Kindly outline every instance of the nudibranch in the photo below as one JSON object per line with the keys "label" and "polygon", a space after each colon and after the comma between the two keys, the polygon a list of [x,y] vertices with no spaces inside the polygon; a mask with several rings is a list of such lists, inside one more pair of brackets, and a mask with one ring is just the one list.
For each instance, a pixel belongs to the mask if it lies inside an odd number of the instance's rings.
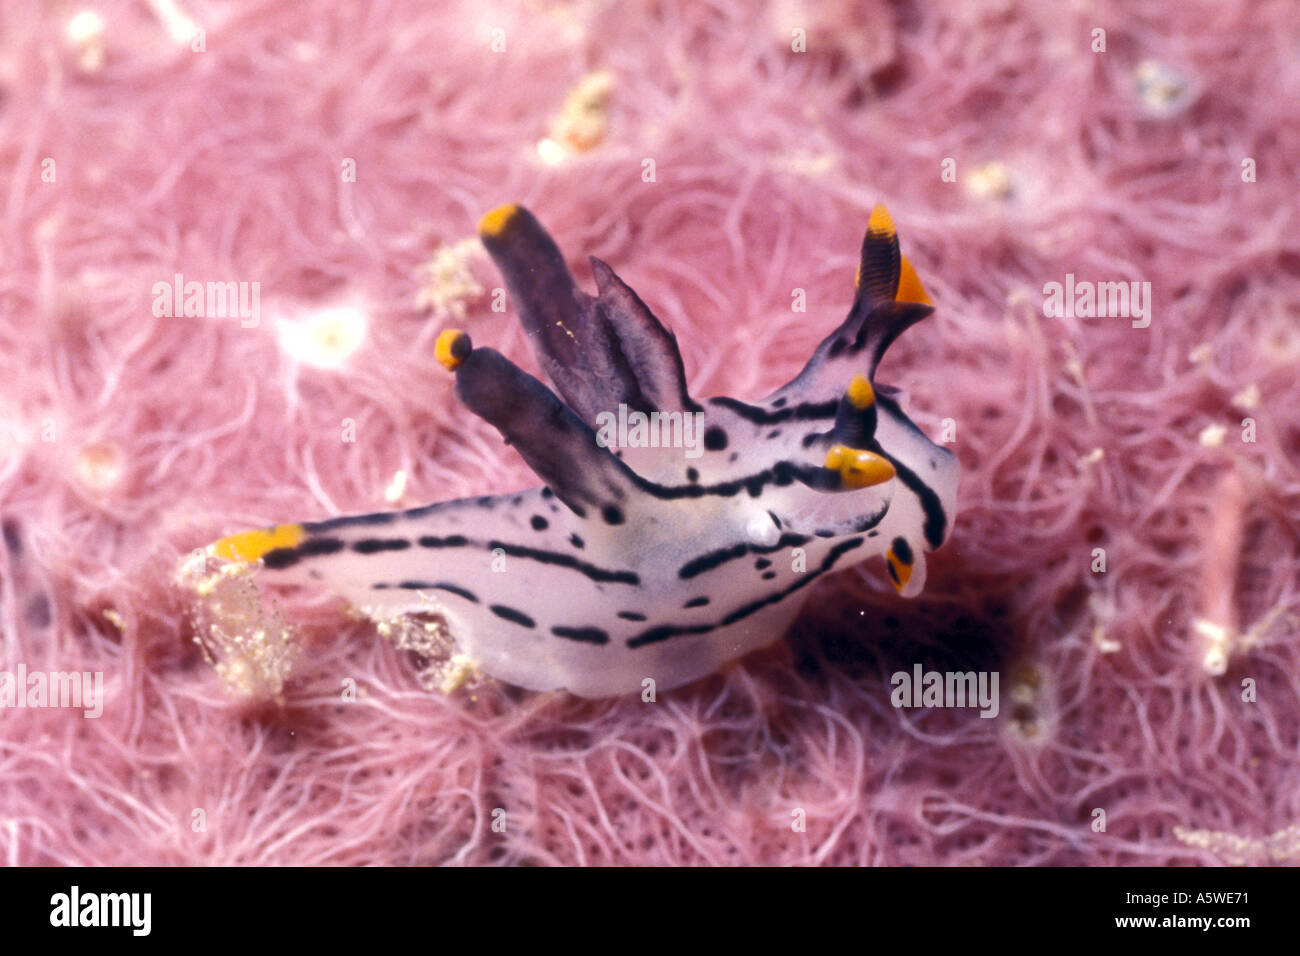
{"label": "nudibranch", "polygon": [[882,354],[902,332],[934,311],[883,207],[869,217],[850,313],[789,383],[761,401],[691,398],[675,337],[605,262],[591,258],[597,295],[580,290],[553,239],[526,208],[509,204],[485,215],[479,236],[501,272],[550,388],[489,347],[475,347],[463,331],[444,330],[435,344],[436,359],[455,376],[455,394],[468,409],[495,427],[545,484],[532,490],[434,504],[412,510],[333,518],[234,534],[208,547],[215,558],[259,563],[259,571],[287,581],[324,584],[358,607],[393,614],[436,612],[444,617],[458,652],[489,676],[523,687],[600,697],[641,690],[649,678],[660,691],[678,687],[782,636],[817,579],[879,554],[896,589],[910,598],[925,584],[925,552],[940,548],[952,529],[959,466],[952,452],[933,443],[900,409],[898,392],[873,382]]}

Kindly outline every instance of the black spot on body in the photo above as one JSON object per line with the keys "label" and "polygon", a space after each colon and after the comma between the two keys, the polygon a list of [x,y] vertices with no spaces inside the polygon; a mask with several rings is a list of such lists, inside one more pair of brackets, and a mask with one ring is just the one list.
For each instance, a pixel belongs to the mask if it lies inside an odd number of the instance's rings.
{"label": "black spot on body", "polygon": [[776,577],[776,571],[768,571],[764,572],[761,576],[763,580],[770,580]]}
{"label": "black spot on body", "polygon": [[625,611],[621,611],[616,615],[620,618],[626,620],[639,622],[644,621],[647,619],[645,615],[637,612]]}
{"label": "black spot on body", "polygon": [[699,472],[694,468],[692,467],[687,469],[686,474],[688,481],[692,483],[697,483],[699,479]]}
{"label": "black spot on body", "polygon": [[767,434],[767,438],[770,440],[779,437],[782,433],[782,429],[775,429]]}
{"label": "black spot on body", "polygon": [[772,407],[778,409],[783,408],[787,403],[787,399],[784,397],[782,397],[777,399],[772,402]]}
{"label": "black spot on body", "polygon": [[574,547],[581,549],[585,547],[585,542],[580,536],[575,533],[570,535],[569,540]]}
{"label": "black spot on body", "polygon": [[728,444],[728,437],[724,429],[719,426],[715,425],[707,428],[704,434],[704,444],[706,449],[710,451],[717,451],[724,450]]}
{"label": "black spot on body", "polygon": [[530,524],[534,530],[541,531],[547,529],[550,523],[543,517],[539,515],[533,515],[530,520]]}
{"label": "black spot on body", "polygon": [[691,608],[702,607],[709,604],[709,598],[706,596],[700,596],[691,599],[684,603],[683,607],[688,609]]}
{"label": "black spot on body", "polygon": [[759,558],[755,564],[755,568],[759,570],[764,570],[771,566],[771,561],[766,558]]}
{"label": "black spot on body", "polygon": [[624,519],[624,515],[621,509],[616,506],[611,504],[602,507],[602,517],[609,525],[619,525],[623,523]]}

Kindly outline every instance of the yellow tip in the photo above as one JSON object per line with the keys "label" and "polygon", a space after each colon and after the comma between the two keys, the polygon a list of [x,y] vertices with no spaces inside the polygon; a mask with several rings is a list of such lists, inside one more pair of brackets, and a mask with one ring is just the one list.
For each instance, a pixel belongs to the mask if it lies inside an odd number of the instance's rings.
{"label": "yellow tip", "polygon": [[925,291],[914,267],[906,257],[902,255],[900,265],[900,276],[898,290],[896,294],[896,301],[907,303],[917,303],[934,306],[933,302]]}
{"label": "yellow tip", "polygon": [[848,387],[846,394],[853,407],[860,410],[870,407],[875,401],[874,390],[869,380],[864,375],[855,375]]}
{"label": "yellow tip", "polygon": [[824,464],[827,469],[839,472],[845,486],[855,490],[883,483],[895,477],[895,469],[889,461],[881,456],[870,451],[850,448],[842,445],[836,445],[829,449]]}
{"label": "yellow tip", "polygon": [[886,555],[889,565],[893,572],[892,579],[897,590],[901,592],[906,586],[910,578],[913,568],[913,564],[902,562],[891,548]]}
{"label": "yellow tip", "polygon": [[469,354],[472,350],[472,343],[467,333],[456,329],[447,329],[439,334],[435,344],[435,356],[438,362],[450,371],[455,371]]}
{"label": "yellow tip", "polygon": [[287,524],[264,529],[256,529],[235,534],[221,539],[210,546],[210,551],[216,556],[224,559],[251,562],[258,560],[270,551],[279,549],[296,547],[303,539],[305,535],[303,527],[297,524]]}
{"label": "yellow tip", "polygon": [[855,452],[842,469],[841,474],[846,486],[857,489],[873,486],[889,481],[895,477],[895,469],[887,459],[868,451],[861,450]]}
{"label": "yellow tip", "polygon": [[517,204],[512,203],[499,206],[485,214],[478,223],[478,231],[481,237],[494,238],[503,234],[520,208]]}
{"label": "yellow tip", "polygon": [[876,204],[873,209],[868,224],[868,232],[891,236],[895,234],[895,227],[888,212],[883,204]]}

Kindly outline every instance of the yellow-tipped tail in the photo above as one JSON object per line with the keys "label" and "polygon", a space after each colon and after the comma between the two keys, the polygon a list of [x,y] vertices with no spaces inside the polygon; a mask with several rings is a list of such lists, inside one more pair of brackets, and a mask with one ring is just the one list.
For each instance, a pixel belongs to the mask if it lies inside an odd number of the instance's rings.
{"label": "yellow-tipped tail", "polygon": [[305,532],[302,526],[297,524],[286,524],[263,529],[250,530],[225,537],[209,546],[211,553],[222,559],[255,562],[272,550],[296,547],[304,538]]}

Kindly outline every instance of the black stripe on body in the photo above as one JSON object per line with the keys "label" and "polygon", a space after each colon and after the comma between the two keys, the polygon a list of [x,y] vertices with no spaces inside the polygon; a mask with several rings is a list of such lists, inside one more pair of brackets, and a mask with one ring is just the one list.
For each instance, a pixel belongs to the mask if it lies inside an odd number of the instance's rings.
{"label": "black stripe on body", "polygon": [[807,543],[812,539],[806,536],[792,533],[785,533],[770,547],[757,546],[747,542],[742,542],[730,547],[709,552],[692,559],[684,564],[678,571],[678,578],[689,579],[707,571],[712,570],[729,561],[743,558],[752,553],[759,554],[770,554],[788,547],[797,547]]}
{"label": "black stripe on body", "polygon": [[697,625],[664,625],[653,627],[627,640],[627,647],[633,649],[662,641],[676,636],[704,634],[721,627],[735,623],[770,605],[778,603],[833,568],[844,554],[861,546],[865,539],[861,537],[856,537],[835,545],[827,554],[818,568],[802,575],[790,585],[765,597],[741,606],[714,623]]}
{"label": "black stripe on body", "polygon": [[507,606],[494,604],[489,606],[489,610],[500,618],[522,626],[528,628],[534,628],[537,624],[532,618],[522,612]]}
{"label": "black stripe on body", "polygon": [[580,642],[601,645],[608,644],[610,640],[609,635],[603,630],[592,627],[574,627],[556,626],[551,629],[552,633],[560,637]]}
{"label": "black stripe on body", "polygon": [[351,546],[355,552],[366,555],[390,551],[406,550],[411,547],[411,541],[407,539],[376,539],[372,538],[355,541]]}
{"label": "black stripe on body", "polygon": [[[567,554],[510,544],[496,540],[486,542],[474,541],[461,534],[443,537],[423,536],[416,541],[420,547],[434,549],[472,547],[490,551],[501,549],[504,554],[577,571],[593,581],[638,586],[641,580],[635,572],[602,568]],[[277,569],[288,568],[307,557],[336,553],[345,547],[345,541],[331,539],[309,539],[297,547],[275,549],[262,557],[266,567]],[[351,545],[353,550],[366,555],[393,550],[405,550],[412,543],[405,539],[364,539]]]}
{"label": "black stripe on body", "polygon": [[306,557],[334,554],[344,549],[345,541],[335,538],[312,538],[295,548],[280,548],[270,551],[262,557],[265,567],[273,569],[281,569],[289,567]]}
{"label": "black stripe on body", "polygon": [[838,400],[818,403],[802,403],[796,406],[771,411],[728,397],[717,397],[707,400],[711,403],[728,409],[743,419],[755,424],[762,425],[776,424],[793,420],[800,421],[833,418],[838,406]]}
{"label": "black stripe on body", "polygon": [[487,549],[492,550],[500,549],[508,556],[524,558],[546,564],[559,566],[578,571],[594,581],[627,584],[635,586],[640,584],[640,578],[636,573],[624,570],[609,570],[581,561],[572,555],[505,543],[497,540],[487,542]]}
{"label": "black stripe on body", "polygon": [[931,546],[931,550],[939,548],[943,541],[947,520],[942,504],[937,494],[915,473],[891,456],[885,455],[895,469],[897,478],[918,497],[925,517],[923,529],[926,540]]}
{"label": "black stripe on body", "polygon": [[377,583],[371,586],[375,590],[382,590],[394,588],[408,590],[424,591],[429,590],[442,590],[463,598],[473,603],[478,603],[478,597],[468,590],[447,582],[430,582],[418,580],[405,580],[394,585],[390,583]]}

